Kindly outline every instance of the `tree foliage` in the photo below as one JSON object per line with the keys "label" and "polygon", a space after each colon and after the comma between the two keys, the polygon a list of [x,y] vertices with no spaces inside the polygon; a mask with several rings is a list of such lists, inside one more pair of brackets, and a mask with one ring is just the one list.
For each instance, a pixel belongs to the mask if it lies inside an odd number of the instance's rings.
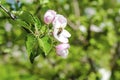
{"label": "tree foliage", "polygon": [[[0,3],[0,69],[1,67],[0,74],[1,75],[0,79],[3,80],[47,80],[45,79],[52,80],[100,80],[106,76],[105,74],[108,74],[109,80],[120,80],[120,73],[119,69],[120,65],[120,36],[119,38],[120,32],[120,0],[29,0],[1,0]],[[64,59],[57,55],[54,48],[57,43],[52,37],[52,33],[48,30],[52,29],[52,25],[50,23],[49,27],[44,23],[43,19],[45,12],[50,9],[54,10],[63,15],[67,18],[68,23],[67,30],[71,33],[71,37],[69,42],[71,47],[70,46],[68,58]],[[104,76],[101,70],[105,73]],[[29,61],[30,58],[30,63]]]}

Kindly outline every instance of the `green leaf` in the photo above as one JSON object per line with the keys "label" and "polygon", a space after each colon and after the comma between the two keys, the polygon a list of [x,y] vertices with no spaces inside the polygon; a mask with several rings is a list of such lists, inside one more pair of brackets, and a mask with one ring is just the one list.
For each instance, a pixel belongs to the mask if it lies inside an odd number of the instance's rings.
{"label": "green leaf", "polygon": [[39,51],[38,47],[37,40],[34,35],[30,34],[27,36],[26,46],[27,50],[27,51],[29,55],[30,59],[30,62],[33,63],[36,56],[37,57],[39,54],[38,49]]}
{"label": "green leaf", "polygon": [[45,37],[38,39],[39,45],[39,46],[43,51],[45,54],[46,55],[49,53],[52,48],[52,42],[50,38],[48,37],[50,36],[45,36]]}
{"label": "green leaf", "polygon": [[29,58],[30,58],[30,62],[33,63],[35,58],[40,54],[39,51],[40,53],[39,48],[37,45],[32,51]]}
{"label": "green leaf", "polygon": [[26,46],[27,51],[29,55],[30,61],[32,63],[33,63],[35,58],[39,55],[42,54],[44,58],[44,56],[45,56],[43,51],[42,48],[39,47],[37,38],[33,35],[31,34],[30,33],[27,37]]}
{"label": "green leaf", "polygon": [[20,26],[24,27],[28,29],[30,29],[30,27],[27,23],[23,22],[25,21],[17,20]]}
{"label": "green leaf", "polygon": [[32,14],[26,11],[21,11],[19,14],[18,19],[22,19],[20,20],[24,21],[29,24],[34,24],[34,18]]}
{"label": "green leaf", "polygon": [[42,33],[40,32],[42,27],[41,28],[41,23],[39,19],[37,19],[39,18],[34,16],[35,24],[34,22],[36,32],[38,32]]}
{"label": "green leaf", "polygon": [[46,25],[45,25],[43,25],[40,30],[43,35],[44,33],[45,31],[46,33],[47,27]]}
{"label": "green leaf", "polygon": [[37,43],[37,39],[33,36],[35,35],[30,34],[27,36],[26,47],[28,54],[30,54],[33,50],[35,47]]}
{"label": "green leaf", "polygon": [[41,26],[41,23],[38,17],[34,17],[35,22],[35,26],[37,26],[38,30]]}

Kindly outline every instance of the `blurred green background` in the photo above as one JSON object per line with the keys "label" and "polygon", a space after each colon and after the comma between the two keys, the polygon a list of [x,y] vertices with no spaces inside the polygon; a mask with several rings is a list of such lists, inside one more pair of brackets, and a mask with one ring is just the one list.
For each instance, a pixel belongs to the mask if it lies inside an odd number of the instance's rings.
{"label": "blurred green background", "polygon": [[0,4],[10,11],[23,10],[28,11],[32,14],[36,16],[41,20],[42,24],[44,24],[43,19],[44,14],[47,10],[52,9],[56,11],[56,12],[65,16],[68,20],[68,24],[66,28],[71,34],[70,42],[71,48],[70,46],[68,58],[64,59],[59,56],[56,55],[55,51],[53,51],[46,57],[41,56],[41,55],[35,58],[35,62],[32,64],[30,63],[28,54],[27,54],[25,46],[26,34],[26,33],[18,24],[11,20],[9,16],[1,9],[0,10],[0,80],[120,80],[120,25],[120,0],[20,0],[19,5],[17,2],[18,0],[1,0]]}

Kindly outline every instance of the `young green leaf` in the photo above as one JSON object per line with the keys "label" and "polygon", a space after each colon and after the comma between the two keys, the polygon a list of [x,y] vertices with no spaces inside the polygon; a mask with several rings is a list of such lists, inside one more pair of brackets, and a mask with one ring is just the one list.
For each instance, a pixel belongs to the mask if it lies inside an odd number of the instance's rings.
{"label": "young green leaf", "polygon": [[30,55],[35,47],[37,43],[37,39],[33,36],[35,35],[29,34],[27,37],[26,45],[27,53]]}
{"label": "young green leaf", "polygon": [[26,46],[27,51],[29,55],[30,61],[32,63],[33,63],[35,58],[39,55],[42,54],[43,58],[45,56],[42,48],[39,47],[37,38],[33,35],[31,34],[30,33],[27,37]]}
{"label": "young green leaf", "polygon": [[32,14],[26,11],[21,11],[19,14],[18,19],[20,19],[24,21],[29,24],[34,24],[34,18]]}
{"label": "young green leaf", "polygon": [[33,63],[35,58],[38,56],[40,51],[39,50],[38,44],[32,51],[30,54],[29,59],[30,57],[30,62]]}
{"label": "young green leaf", "polygon": [[35,22],[34,20],[35,24],[35,25],[39,30],[41,27],[41,23],[38,17],[34,17]]}
{"label": "young green leaf", "polygon": [[51,39],[47,36],[44,36],[46,37],[40,38],[38,40],[40,49],[41,48],[44,52],[46,56],[50,51],[52,48],[52,43]]}

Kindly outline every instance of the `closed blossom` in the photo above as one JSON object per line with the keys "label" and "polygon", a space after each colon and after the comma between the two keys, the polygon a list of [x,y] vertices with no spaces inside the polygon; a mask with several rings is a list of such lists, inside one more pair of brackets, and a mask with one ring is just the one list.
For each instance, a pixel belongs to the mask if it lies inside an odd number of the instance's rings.
{"label": "closed blossom", "polygon": [[56,12],[53,10],[49,10],[45,13],[44,18],[44,22],[47,24],[53,23],[52,22],[54,19],[56,15]]}
{"label": "closed blossom", "polygon": [[60,44],[56,46],[56,51],[57,55],[62,56],[60,57],[66,58],[67,57],[69,52],[68,53],[68,48],[70,48],[70,46],[67,42],[66,44]]}

